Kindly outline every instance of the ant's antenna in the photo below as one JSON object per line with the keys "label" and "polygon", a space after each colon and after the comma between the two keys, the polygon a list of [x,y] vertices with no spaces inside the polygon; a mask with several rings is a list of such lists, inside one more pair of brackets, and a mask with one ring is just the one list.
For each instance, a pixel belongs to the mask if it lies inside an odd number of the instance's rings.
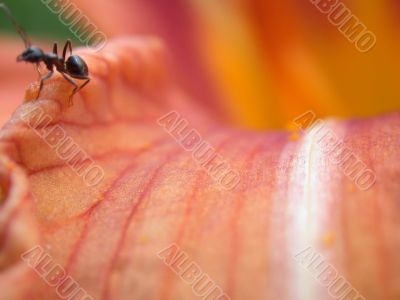
{"label": "ant's antenna", "polygon": [[25,32],[19,25],[16,21],[15,19],[8,8],[4,3],[0,3],[0,9],[4,11],[6,15],[6,16],[12,23],[19,34],[23,40],[26,48],[29,48],[31,45],[29,38]]}

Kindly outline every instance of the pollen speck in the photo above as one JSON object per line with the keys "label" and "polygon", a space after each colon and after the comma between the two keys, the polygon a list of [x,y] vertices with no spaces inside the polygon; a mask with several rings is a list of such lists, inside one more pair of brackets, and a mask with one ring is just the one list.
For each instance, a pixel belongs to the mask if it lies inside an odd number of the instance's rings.
{"label": "pollen speck", "polygon": [[148,242],[148,237],[144,235],[141,235],[138,239],[140,244],[144,244]]}
{"label": "pollen speck", "polygon": [[298,132],[296,131],[294,132],[293,132],[289,135],[288,139],[291,141],[298,141],[300,138],[300,136]]}
{"label": "pollen speck", "polygon": [[353,193],[354,192],[356,191],[356,188],[354,184],[352,183],[348,184],[347,187],[348,191]]}
{"label": "pollen speck", "polygon": [[322,242],[324,246],[328,247],[332,246],[335,242],[336,241],[336,237],[335,233],[331,232],[326,232],[322,237]]}

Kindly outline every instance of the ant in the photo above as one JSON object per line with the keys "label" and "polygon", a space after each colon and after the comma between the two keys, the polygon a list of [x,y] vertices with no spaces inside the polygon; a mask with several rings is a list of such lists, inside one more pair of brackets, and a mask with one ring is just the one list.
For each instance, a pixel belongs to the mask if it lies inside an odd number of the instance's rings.
{"label": "ant", "polygon": [[[68,39],[64,47],[62,56],[58,56],[58,47],[56,42],[54,43],[53,52],[48,53],[44,53],[44,51],[38,47],[32,46],[29,38],[24,30],[18,24],[7,7],[4,3],[0,3],[0,8],[12,23],[24,42],[26,49],[17,58],[17,62],[24,61],[28,63],[33,63],[40,77],[40,85],[37,97],[37,100],[43,87],[44,81],[50,79],[54,73],[54,68],[70,83],[74,86],[72,94],[70,95],[68,105],[72,106],[72,98],[77,92],[83,88],[90,82],[88,66],[82,58],[76,55],[72,55],[72,45],[70,40]],[[42,76],[39,68],[42,61],[44,63],[49,71],[46,75]],[[80,87],[72,78],[83,80],[86,80]],[[70,56],[66,59],[67,50],[69,50]]]}

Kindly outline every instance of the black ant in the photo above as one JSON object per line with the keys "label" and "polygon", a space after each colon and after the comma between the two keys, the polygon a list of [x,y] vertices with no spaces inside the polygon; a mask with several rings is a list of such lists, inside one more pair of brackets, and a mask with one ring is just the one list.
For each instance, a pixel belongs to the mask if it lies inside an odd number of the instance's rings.
{"label": "black ant", "polygon": [[[56,41],[54,44],[52,53],[46,53],[41,49],[32,45],[26,33],[18,24],[7,7],[4,3],[0,3],[0,9],[4,11],[7,17],[12,23],[24,42],[26,49],[22,54],[17,57],[18,62],[23,61],[30,63],[36,64],[36,69],[40,77],[40,85],[37,97],[38,100],[44,81],[50,79],[54,73],[54,68],[70,83],[75,87],[69,98],[69,105],[72,105],[72,97],[90,82],[88,66],[82,58],[76,55],[72,55],[72,45],[70,40],[67,41],[64,47],[62,57],[58,56],[58,49]],[[43,76],[42,75],[39,68],[40,62],[44,63],[49,71],[49,73]],[[70,77],[77,79],[86,80],[80,87]],[[70,53],[70,55],[66,61],[67,49]]]}

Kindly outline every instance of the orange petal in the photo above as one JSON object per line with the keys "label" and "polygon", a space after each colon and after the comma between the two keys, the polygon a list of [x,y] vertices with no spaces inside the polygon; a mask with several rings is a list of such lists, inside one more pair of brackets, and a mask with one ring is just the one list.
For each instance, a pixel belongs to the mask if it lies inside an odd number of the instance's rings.
{"label": "orange petal", "polygon": [[[38,101],[29,101],[21,105],[0,133],[0,178],[5,196],[0,211],[1,253],[4,257],[0,277],[0,290],[5,299],[58,299],[56,288],[50,286],[23,262],[17,258],[21,252],[37,245],[51,257],[52,266],[58,264],[94,299],[199,299],[178,274],[193,261],[232,299],[330,299],[325,289],[292,258],[300,251],[312,245],[367,299],[397,299],[400,274],[399,204],[399,144],[400,114],[394,114],[368,120],[330,121],[325,122],[352,153],[374,173],[377,180],[367,191],[361,190],[350,177],[343,173],[346,168],[334,161],[330,143],[318,143],[321,137],[314,131],[308,131],[295,140],[290,138],[291,132],[248,132],[226,128],[213,120],[171,82],[163,61],[163,46],[157,39],[118,39],[109,43],[102,53],[95,54],[83,50],[79,53],[88,63],[93,81],[76,96],[72,108],[65,105],[72,87],[58,76],[47,82]],[[185,151],[180,143],[192,129],[201,134],[201,139],[209,143],[241,178],[239,184],[230,190],[224,189],[217,169],[207,173],[208,164],[201,167],[191,151]],[[189,257],[174,273],[156,254],[175,242]],[[68,138],[89,157],[73,165],[66,159],[68,152],[62,147]],[[104,169],[104,177],[98,182],[91,181],[90,165]],[[188,120],[186,130],[166,130],[179,121]],[[27,96],[36,92],[34,84]],[[43,264],[37,271],[46,272]]]}

